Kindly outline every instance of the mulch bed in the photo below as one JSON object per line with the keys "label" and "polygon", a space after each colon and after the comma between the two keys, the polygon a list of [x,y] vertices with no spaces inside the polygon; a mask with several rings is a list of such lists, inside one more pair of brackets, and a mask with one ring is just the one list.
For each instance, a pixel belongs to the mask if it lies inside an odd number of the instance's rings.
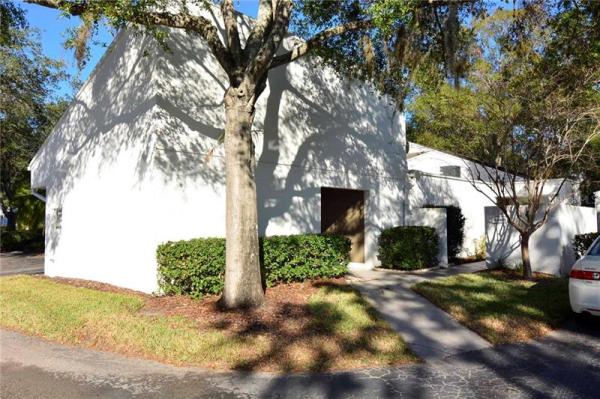
{"label": "mulch bed", "polygon": [[148,294],[138,291],[120,287],[115,286],[110,284],[104,283],[88,280],[72,278],[56,277],[50,277],[42,275],[37,275],[36,278],[45,279],[82,288],[86,288],[100,291],[134,295],[141,296],[147,298],[151,298],[152,296]]}
{"label": "mulch bed", "polygon": [[[224,310],[219,307],[218,301],[220,297],[216,295],[208,296],[198,300],[185,296],[155,296],[132,290],[94,281],[69,278],[38,276],[42,278],[74,286],[103,291],[140,296],[145,298],[145,304],[140,313],[150,316],[162,315],[169,316],[183,316],[196,323],[199,329],[218,329],[231,334],[265,334],[279,336],[285,336],[295,331],[308,330],[313,318],[307,305],[309,298],[320,288],[326,286],[340,286],[347,285],[344,278],[318,280],[299,283],[281,284],[267,289],[264,305],[257,309]],[[315,330],[316,335],[320,332]]]}
{"label": "mulch bed", "polygon": [[[522,272],[519,270],[510,269],[506,268],[498,268],[500,269],[483,270],[484,273],[489,273],[493,275],[499,276],[507,280],[514,281],[527,281],[523,276]],[[550,274],[539,272],[533,272],[532,282],[537,282],[548,281],[556,277],[556,276]]]}

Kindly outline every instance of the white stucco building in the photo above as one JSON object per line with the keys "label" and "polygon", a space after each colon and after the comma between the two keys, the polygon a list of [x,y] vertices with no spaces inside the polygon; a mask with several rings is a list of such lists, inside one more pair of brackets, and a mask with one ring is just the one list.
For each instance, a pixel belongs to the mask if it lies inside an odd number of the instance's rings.
{"label": "white stucco building", "polygon": [[[478,171],[482,171],[486,167],[481,164],[449,153],[411,142],[407,157],[407,165],[409,172],[407,202],[412,209],[428,206],[459,206],[465,218],[464,241],[462,251],[459,255],[466,257],[474,255],[479,244],[485,241],[486,228],[485,215],[485,207],[495,207],[495,203],[490,200],[494,195],[485,184],[479,182],[472,176],[478,176]],[[566,181],[560,189],[557,201],[572,205],[580,205],[580,200],[577,185],[571,181]],[[547,181],[544,191],[547,197],[553,196],[563,179],[556,179]],[[517,180],[517,190],[526,195],[524,184]],[[486,174],[480,173],[483,181]],[[477,190],[473,184],[477,184]],[[484,195],[482,191],[489,195]]]}
{"label": "white stucco building", "polygon": [[[223,96],[228,79],[201,39],[173,29],[169,39],[170,54],[162,51],[152,38],[120,32],[30,165],[32,188],[46,197],[46,275],[96,280],[147,292],[157,290],[155,254],[157,246],[164,241],[225,235],[225,215],[223,152],[219,141],[224,125]],[[375,95],[368,86],[344,80],[314,59],[307,58],[271,71],[265,91],[258,102],[253,130],[255,134],[260,235],[319,233],[328,226],[323,226],[324,201],[335,207],[341,198],[354,198],[354,206],[362,207],[362,257],[353,260],[367,267],[375,266],[378,232],[383,228],[403,224],[406,167],[404,121],[390,102]],[[284,44],[290,49],[291,39]]]}

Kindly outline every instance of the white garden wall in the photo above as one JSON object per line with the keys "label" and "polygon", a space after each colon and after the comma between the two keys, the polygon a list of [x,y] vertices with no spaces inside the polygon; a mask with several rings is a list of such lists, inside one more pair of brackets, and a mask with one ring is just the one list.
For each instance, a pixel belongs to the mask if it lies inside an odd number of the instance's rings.
{"label": "white garden wall", "polygon": [[438,235],[438,255],[437,253],[439,267],[448,267],[447,238],[447,213],[445,209],[437,208],[423,208],[421,209],[412,209],[410,214],[407,218],[407,225],[414,226],[426,226],[435,228]]}
{"label": "white garden wall", "polygon": [[[456,206],[460,208],[465,218],[464,241],[462,250],[458,255],[462,257],[471,257],[475,255],[481,243],[485,241],[485,233],[486,229],[484,208],[488,206],[495,206],[496,195],[482,182],[476,181],[474,187],[472,175],[482,171],[481,178],[485,181],[486,175],[483,171],[485,167],[472,161],[441,151],[414,143],[410,143],[407,164],[410,176],[407,195],[409,209],[416,209],[426,206]],[[559,189],[558,202],[574,205],[580,205],[579,191],[577,185],[570,180],[550,179],[545,183],[543,194],[545,199],[552,197]],[[460,177],[441,175],[441,168],[450,166],[460,167]],[[526,186],[517,178],[516,189],[519,196],[527,197]]]}
{"label": "white garden wall", "polygon": [[[562,204],[551,212],[547,222],[531,236],[529,245],[531,264],[534,271],[560,275],[567,275],[576,259],[573,249],[573,240],[575,235],[597,231],[596,220],[596,211],[590,207],[584,207]],[[514,266],[521,263],[521,257],[518,232],[507,223],[506,219],[497,207],[485,207],[486,227],[486,241],[487,257],[486,262],[489,267],[494,267],[500,264]]]}
{"label": "white garden wall", "polygon": [[[479,242],[485,241],[485,222],[484,207],[494,205],[491,201],[473,187],[471,183],[465,179],[436,175],[432,175],[422,172],[414,171],[410,174],[408,200],[410,209],[418,209],[424,206],[459,206],[465,219],[463,248],[459,255],[464,257],[475,256]],[[484,185],[480,183],[479,190],[488,190]]]}

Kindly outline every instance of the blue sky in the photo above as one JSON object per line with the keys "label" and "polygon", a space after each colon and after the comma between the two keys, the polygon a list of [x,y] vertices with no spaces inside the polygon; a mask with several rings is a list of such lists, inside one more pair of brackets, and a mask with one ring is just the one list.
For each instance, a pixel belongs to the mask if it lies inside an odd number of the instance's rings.
{"label": "blue sky", "polygon": [[[20,3],[21,7],[27,11],[27,19],[31,27],[37,29],[41,35],[43,51],[45,55],[55,59],[63,60],[67,66],[67,70],[69,74],[74,76],[78,74],[81,80],[85,81],[106,50],[106,46],[112,41],[112,34],[106,29],[100,31],[96,38],[98,43],[91,44],[91,59],[82,71],[78,71],[72,50],[67,50],[63,46],[68,29],[77,27],[80,23],[80,19],[76,17],[65,17],[59,11],[35,5],[31,5],[27,3]],[[258,0],[236,0],[236,9],[250,16],[256,16],[258,5]],[[73,90],[69,82],[62,82],[57,91],[56,95],[69,95],[73,94]]]}

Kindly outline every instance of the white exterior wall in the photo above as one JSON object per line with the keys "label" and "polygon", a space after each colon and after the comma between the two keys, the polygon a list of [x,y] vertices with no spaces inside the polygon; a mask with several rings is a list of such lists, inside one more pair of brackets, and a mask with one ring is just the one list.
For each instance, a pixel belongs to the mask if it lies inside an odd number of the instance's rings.
{"label": "white exterior wall", "polygon": [[[465,219],[463,248],[459,256],[467,257],[475,255],[478,243],[485,239],[485,220],[484,207],[494,205],[488,198],[476,190],[468,180],[436,175],[429,175],[422,173],[413,173],[409,181],[409,201],[411,213],[425,205],[442,206],[459,206]],[[479,190],[488,190],[484,185],[480,183]]]}
{"label": "white exterior wall", "polygon": [[153,136],[149,128],[153,123],[153,115],[156,111],[155,87],[153,81],[155,64],[151,57],[142,57],[142,49],[151,51],[156,48],[153,39],[124,34],[120,34],[60,120],[51,135],[30,164],[32,188],[46,188],[46,225],[45,273],[50,276],[61,276],[96,280],[151,292],[156,281],[156,275],[147,272],[147,263],[153,261],[154,255],[140,250],[153,232],[145,226],[161,216],[157,211],[147,206],[146,179],[151,163]]}
{"label": "white exterior wall", "polygon": [[[558,275],[567,275],[576,259],[573,247],[573,240],[575,235],[597,231],[594,208],[561,204],[551,212],[547,222],[531,236],[529,246],[531,263],[533,271],[548,273]],[[497,207],[486,207],[486,248],[488,256],[486,262],[489,268],[499,264],[503,264],[510,267],[521,263],[521,256],[518,232],[508,223]]]}
{"label": "white exterior wall", "polygon": [[[137,41],[153,39],[122,34],[61,120],[50,138],[31,163],[32,187],[47,189],[46,273],[50,275],[90,279],[148,292],[157,290],[155,252],[158,244],[164,241],[225,235],[225,213],[223,152],[218,140],[224,125],[223,94],[227,80],[224,73],[199,39],[174,31],[171,43],[172,54],[144,57],[135,48],[161,52],[152,42],[141,46]],[[368,87],[343,81],[331,70],[307,58],[294,64],[273,70],[257,106],[254,128],[256,142],[259,230],[260,235],[293,234],[320,231],[320,190],[322,186],[366,190],[365,225],[366,266],[377,265],[376,249],[378,232],[383,228],[402,224],[402,206],[406,168],[403,121],[391,105],[371,93]]]}
{"label": "white exterior wall", "polygon": [[[474,256],[477,249],[478,243],[486,239],[485,207],[496,206],[489,198],[495,198],[494,193],[483,183],[477,184],[477,189],[473,186],[470,173],[483,170],[484,166],[457,156],[414,143],[410,143],[409,157],[407,163],[410,174],[408,197],[409,209],[418,209],[424,205],[445,206],[457,206],[461,208],[465,221],[463,248],[459,255],[463,257]],[[557,201],[574,205],[579,205],[579,195],[578,190],[574,183],[566,180],[560,189]],[[546,198],[553,196],[561,184],[563,179],[551,179],[546,182],[543,192]],[[443,176],[440,172],[441,166],[459,166],[461,170],[461,177]],[[517,182],[517,195],[527,196],[523,182]]]}
{"label": "white exterior wall", "polygon": [[437,150],[411,142],[409,145],[409,155],[407,163],[409,170],[415,170],[434,175],[441,175],[440,167],[445,166],[460,166],[461,178],[466,178],[472,174],[476,175],[478,170],[482,170],[483,166],[474,162],[468,160],[455,155]]}
{"label": "white exterior wall", "polygon": [[[383,228],[402,224],[402,205],[406,165],[404,149],[405,141],[403,119],[385,99],[381,100],[366,86],[341,80],[332,70],[310,59],[302,59],[297,62],[271,71],[265,91],[257,102],[254,128],[257,162],[257,189],[259,213],[259,234],[264,236],[320,232],[320,187],[334,187],[366,191],[365,222],[365,265],[370,268],[378,264],[376,254],[378,233]],[[206,57],[206,51],[199,51],[196,55],[175,51],[160,61],[161,74],[158,85],[161,120],[154,158],[156,168],[153,178],[156,190],[169,193],[168,204],[177,204],[178,213],[170,215],[169,226],[160,232],[161,241],[204,236],[225,236],[225,203],[224,199],[223,148],[217,142],[224,124],[222,102],[227,79],[212,57]],[[200,40],[175,32],[171,39],[183,48],[205,48]],[[198,209],[200,204],[210,204],[211,213],[208,223],[204,223],[204,210]],[[162,208],[164,200],[158,196],[156,208]]]}

